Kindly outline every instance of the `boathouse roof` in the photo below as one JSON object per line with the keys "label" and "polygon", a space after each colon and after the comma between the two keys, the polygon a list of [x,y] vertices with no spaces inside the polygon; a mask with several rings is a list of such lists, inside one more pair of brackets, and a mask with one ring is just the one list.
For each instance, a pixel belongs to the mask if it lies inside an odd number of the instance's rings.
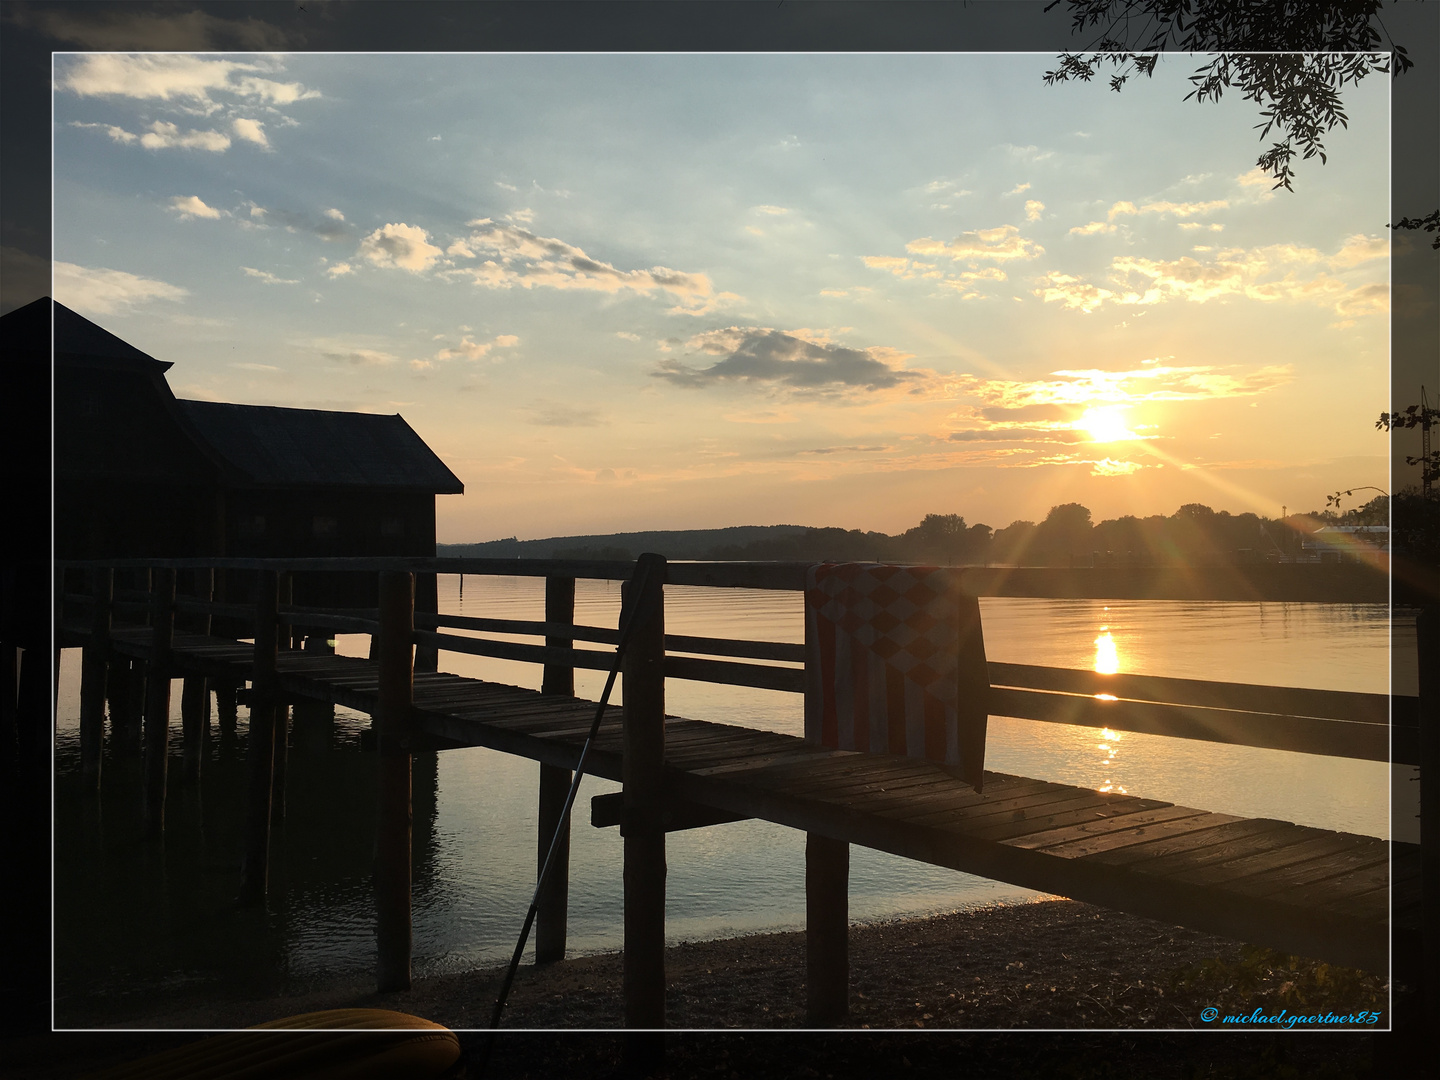
{"label": "boathouse roof", "polygon": [[256,487],[356,487],[415,490],[440,494],[463,493],[463,485],[401,416],[237,404],[181,399],[176,402],[191,426],[229,466]]}

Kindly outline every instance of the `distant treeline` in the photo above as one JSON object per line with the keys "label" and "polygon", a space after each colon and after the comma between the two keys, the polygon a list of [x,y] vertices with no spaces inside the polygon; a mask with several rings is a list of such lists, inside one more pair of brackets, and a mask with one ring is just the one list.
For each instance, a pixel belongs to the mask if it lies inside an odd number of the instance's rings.
{"label": "distant treeline", "polygon": [[1346,514],[1295,515],[1280,521],[1247,513],[1235,515],[1196,503],[1183,505],[1173,515],[1127,516],[1093,523],[1089,509],[1075,502],[1054,506],[1041,523],[1020,520],[996,531],[984,523],[968,524],[960,514],[928,514],[915,526],[899,534],[789,525],[598,535],[523,541],[512,538],[476,544],[438,545],[441,556],[630,560],[643,551],[654,551],[673,559],[828,562],[867,561],[939,565],[1091,565],[1203,565],[1256,560],[1299,551],[1301,535],[1327,522],[1366,520],[1384,512],[1371,504]]}

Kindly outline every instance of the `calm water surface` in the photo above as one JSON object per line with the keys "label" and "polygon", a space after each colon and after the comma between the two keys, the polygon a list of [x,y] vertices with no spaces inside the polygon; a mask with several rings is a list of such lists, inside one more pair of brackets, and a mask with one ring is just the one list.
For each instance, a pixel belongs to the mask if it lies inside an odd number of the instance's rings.
{"label": "calm water surface", "polygon": [[[177,986],[198,986],[218,996],[294,991],[342,975],[364,975],[374,964],[369,861],[373,816],[373,757],[357,750],[367,718],[340,710],[334,749],[317,755],[291,751],[286,824],[276,835],[271,907],[260,913],[235,909],[245,716],[238,745],[214,745],[199,792],[178,785],[179,759],[173,760],[168,837],[160,850],[138,840],[138,762],[107,758],[104,797],[90,804],[78,795],[78,651],[62,659],[57,758],[56,886],[57,1023],[84,1024],[99,997],[143,996]],[[984,599],[986,650],[992,660],[1231,681],[1375,692],[1388,690],[1390,627],[1384,606]],[[1389,835],[1391,769],[1386,765],[992,717],[986,767],[1227,812],[1381,836]],[[450,750],[416,766],[415,970],[421,976],[507,960],[530,899],[535,864],[537,764],[490,751]],[[690,940],[770,929],[799,929],[804,923],[803,834],[763,822],[737,822],[668,837],[667,930],[670,940]],[[875,920],[1033,897],[1032,892],[854,847],[850,897],[852,919]],[[590,777],[582,786],[572,840],[569,946],[577,953],[613,950],[621,945],[621,837],[588,825],[588,798],[619,787]],[[804,634],[800,598],[790,593],[669,587],[666,614],[669,632],[799,642]],[[799,695],[670,680],[666,708],[676,714],[799,735],[803,722]],[[543,614],[543,581],[529,578],[468,579],[441,578],[441,610],[459,614],[538,619]],[[442,653],[445,670],[538,688],[538,666]],[[613,628],[619,612],[618,584],[579,582],[576,621]],[[576,672],[578,695],[599,696],[603,673]],[[1413,623],[1396,628],[1396,657],[1413,656]],[[1409,807],[1396,813],[1395,836],[1414,839]],[[366,638],[341,636],[339,652],[363,653]],[[1408,794],[1413,769],[1395,769],[1397,794]],[[1401,670],[1395,692],[1413,694],[1413,671]]]}

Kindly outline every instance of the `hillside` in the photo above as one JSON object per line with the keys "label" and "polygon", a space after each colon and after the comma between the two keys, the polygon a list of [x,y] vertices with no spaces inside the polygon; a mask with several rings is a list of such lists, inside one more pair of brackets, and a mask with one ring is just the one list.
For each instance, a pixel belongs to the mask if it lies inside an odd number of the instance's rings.
{"label": "hillside", "polygon": [[742,526],[703,530],[668,530],[555,537],[522,541],[514,537],[470,544],[437,544],[437,555],[442,557],[505,558],[589,558],[629,560],[644,552],[655,552],[676,560],[710,558],[721,548],[744,546],[759,542],[789,539],[808,531],[805,527],[792,525]]}

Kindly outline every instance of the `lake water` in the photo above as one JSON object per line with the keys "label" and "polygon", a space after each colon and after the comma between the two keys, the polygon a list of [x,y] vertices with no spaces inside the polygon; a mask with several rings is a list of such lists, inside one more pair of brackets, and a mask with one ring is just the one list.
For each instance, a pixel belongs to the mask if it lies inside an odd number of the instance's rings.
{"label": "lake water", "polygon": [[[271,904],[265,913],[236,910],[245,710],[239,745],[214,744],[201,790],[181,788],[174,758],[165,847],[142,844],[138,837],[138,761],[106,759],[105,792],[97,804],[82,799],[78,789],[78,651],[62,658],[57,749],[56,882],[57,1022],[62,1026],[98,995],[142,995],[176,985],[211,987],[216,995],[292,992],[340,975],[368,974],[374,965],[370,877],[375,759],[357,749],[367,718],[339,709],[335,749],[318,757],[291,751],[287,823],[275,835]],[[1108,661],[1123,672],[1372,692],[1389,689],[1391,623],[1382,605],[1063,601],[982,599],[987,654],[991,660],[1084,668]],[[1412,768],[993,717],[985,762],[990,769],[1167,800],[1207,809],[1379,836],[1390,836],[1392,773],[1397,797],[1394,837],[1415,840]],[[453,971],[507,960],[530,899],[535,864],[537,764],[478,749],[448,751],[416,766],[415,973]],[[804,926],[804,834],[753,820],[669,835],[666,932],[673,942]],[[855,847],[849,888],[852,920],[869,921],[1031,899],[1036,893]],[[581,789],[572,838],[569,944],[573,954],[621,947],[621,837],[589,825],[588,798],[619,786],[588,777]],[[668,587],[665,604],[668,632],[798,642],[803,634],[801,599],[794,593]],[[799,695],[671,680],[666,709],[675,714],[800,735],[802,719]],[[458,614],[539,619],[544,611],[541,578],[469,578],[441,577],[441,610]],[[538,688],[538,666],[442,653],[443,670]],[[614,627],[620,609],[618,584],[581,581],[577,588],[577,622]],[[1413,621],[1394,627],[1398,693],[1415,693]],[[577,694],[598,697],[604,674],[578,671]],[[340,636],[338,651],[363,654],[365,637]]]}

